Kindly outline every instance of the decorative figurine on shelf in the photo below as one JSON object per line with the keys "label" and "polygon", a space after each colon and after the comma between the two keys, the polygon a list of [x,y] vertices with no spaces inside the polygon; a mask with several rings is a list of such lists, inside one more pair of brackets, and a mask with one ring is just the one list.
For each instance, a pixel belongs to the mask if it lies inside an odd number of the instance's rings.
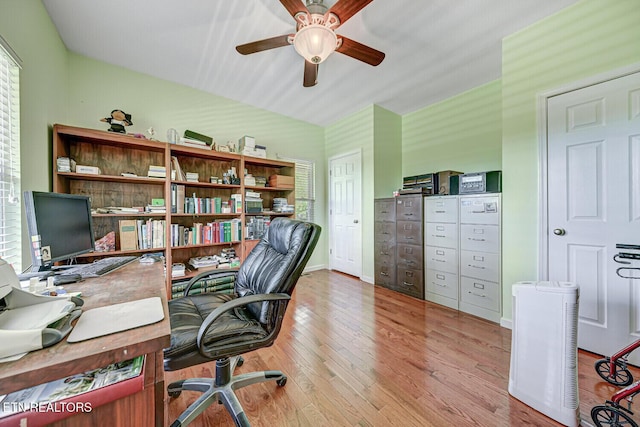
{"label": "decorative figurine on shelf", "polygon": [[112,111],[110,117],[100,119],[100,121],[109,123],[111,126],[108,131],[120,133],[125,133],[125,126],[129,126],[133,124],[131,120],[131,115],[124,112],[121,110],[117,109]]}

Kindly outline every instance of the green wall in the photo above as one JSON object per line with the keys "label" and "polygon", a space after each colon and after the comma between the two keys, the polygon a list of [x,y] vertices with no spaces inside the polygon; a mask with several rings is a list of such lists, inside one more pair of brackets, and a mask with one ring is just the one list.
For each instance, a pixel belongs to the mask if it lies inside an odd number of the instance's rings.
{"label": "green wall", "polygon": [[[21,190],[34,190],[47,191],[51,189],[51,160],[50,127],[53,123],[67,121],[68,72],[67,51],[40,0],[1,0],[0,5],[0,34],[10,45],[22,61],[22,68],[20,72],[21,144]],[[22,266],[14,265],[17,270],[28,267],[30,259],[26,236],[26,224],[23,220],[22,228],[23,244]]]}
{"label": "green wall", "polygon": [[504,318],[511,318],[512,308],[511,285],[517,281],[537,279],[539,240],[538,239],[539,205],[538,201],[539,145],[536,104],[538,95],[571,82],[640,61],[640,2],[636,0],[584,0],[503,40],[502,103],[503,225],[503,284]]}
{"label": "green wall", "polygon": [[501,96],[501,82],[496,80],[415,112],[407,114],[402,118],[402,175],[407,176],[450,170],[465,172],[501,170],[501,123],[502,119]]}
{"label": "green wall", "polygon": [[375,105],[373,109],[374,117],[374,198],[392,197],[394,191],[402,187],[402,151],[400,148],[402,144],[402,117],[390,111]]}

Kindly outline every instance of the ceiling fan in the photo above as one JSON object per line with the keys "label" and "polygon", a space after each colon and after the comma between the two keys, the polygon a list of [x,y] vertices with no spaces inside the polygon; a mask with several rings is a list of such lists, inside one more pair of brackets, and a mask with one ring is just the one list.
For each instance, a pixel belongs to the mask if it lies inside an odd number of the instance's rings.
{"label": "ceiling fan", "polygon": [[279,0],[296,21],[296,33],[278,36],[237,46],[236,50],[241,54],[245,55],[285,46],[293,45],[295,49],[305,60],[303,86],[308,87],[314,86],[317,82],[319,64],[323,62],[334,51],[341,53],[374,66],[380,64],[385,57],[384,53],[335,33],[334,31],[373,0],[338,0],[329,10],[322,0],[306,0],[306,7],[301,0]]}

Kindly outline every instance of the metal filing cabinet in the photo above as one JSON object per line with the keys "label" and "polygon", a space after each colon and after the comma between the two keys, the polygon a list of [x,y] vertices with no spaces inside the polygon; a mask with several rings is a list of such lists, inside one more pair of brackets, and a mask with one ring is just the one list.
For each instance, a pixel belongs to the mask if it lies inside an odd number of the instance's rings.
{"label": "metal filing cabinet", "polygon": [[395,289],[396,275],[396,239],[395,235],[396,231],[396,219],[395,198],[385,198],[383,199],[375,199],[374,204],[374,252],[375,284],[386,288]]}
{"label": "metal filing cabinet", "polygon": [[425,217],[424,243],[425,247],[425,299],[444,305],[451,308],[458,309],[459,293],[459,271],[458,253],[459,233],[458,196],[432,196],[424,199]]}
{"label": "metal filing cabinet", "polygon": [[485,195],[478,195],[460,196],[460,294],[459,309],[495,322],[500,322],[501,312],[501,194]]}
{"label": "metal filing cabinet", "polygon": [[420,299],[424,299],[423,238],[423,195],[403,195],[396,197],[396,259],[397,263],[396,282],[396,290]]}

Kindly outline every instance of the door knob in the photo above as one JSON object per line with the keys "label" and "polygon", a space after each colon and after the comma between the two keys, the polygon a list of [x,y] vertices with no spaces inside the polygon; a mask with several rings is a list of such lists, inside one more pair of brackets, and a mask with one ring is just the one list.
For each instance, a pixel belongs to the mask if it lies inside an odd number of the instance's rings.
{"label": "door knob", "polygon": [[565,230],[560,228],[557,228],[553,230],[553,233],[558,236],[562,236],[566,234],[566,232]]}

